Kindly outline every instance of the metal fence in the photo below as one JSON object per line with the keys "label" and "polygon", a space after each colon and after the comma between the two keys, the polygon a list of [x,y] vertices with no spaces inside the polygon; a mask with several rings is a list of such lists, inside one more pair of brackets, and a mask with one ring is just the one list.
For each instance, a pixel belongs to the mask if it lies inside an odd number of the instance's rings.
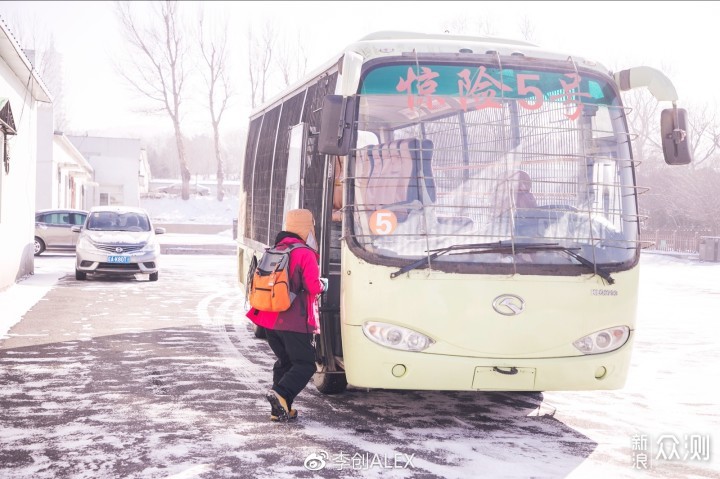
{"label": "metal fence", "polygon": [[699,253],[701,242],[702,237],[715,237],[720,236],[718,232],[710,231],[670,230],[647,230],[641,232],[641,239],[644,244],[644,248],[650,250],[673,252],[686,253]]}

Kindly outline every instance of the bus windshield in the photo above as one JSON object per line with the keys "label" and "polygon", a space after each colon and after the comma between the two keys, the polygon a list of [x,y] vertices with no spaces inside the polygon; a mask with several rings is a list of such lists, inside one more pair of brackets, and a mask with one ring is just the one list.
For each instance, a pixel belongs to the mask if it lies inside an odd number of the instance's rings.
{"label": "bus windshield", "polygon": [[360,82],[357,144],[348,169],[350,225],[354,248],[374,263],[398,265],[409,264],[447,246],[496,242],[557,244],[559,248],[506,248],[477,255],[461,250],[433,258],[433,267],[452,269],[460,263],[468,267],[491,264],[578,265],[562,248],[570,248],[594,264],[631,264],[637,256],[638,221],[634,175],[624,111],[610,78],[589,70],[578,70],[574,63],[545,62],[530,71],[526,66],[473,64],[400,59],[368,66]]}

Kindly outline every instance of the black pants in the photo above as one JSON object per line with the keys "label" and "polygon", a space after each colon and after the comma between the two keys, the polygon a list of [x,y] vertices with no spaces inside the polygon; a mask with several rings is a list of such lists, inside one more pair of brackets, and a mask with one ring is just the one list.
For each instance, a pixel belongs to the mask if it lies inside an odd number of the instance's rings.
{"label": "black pants", "polygon": [[315,356],[315,350],[312,344],[313,334],[274,330],[267,330],[267,340],[270,347],[278,358],[273,367],[273,389],[285,399],[289,408],[295,398],[306,386],[316,371]]}

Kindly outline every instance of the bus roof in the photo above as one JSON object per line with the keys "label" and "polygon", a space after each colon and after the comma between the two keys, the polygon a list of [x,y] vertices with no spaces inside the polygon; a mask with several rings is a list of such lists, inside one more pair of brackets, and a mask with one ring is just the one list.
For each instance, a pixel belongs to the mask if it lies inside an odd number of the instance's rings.
{"label": "bus roof", "polygon": [[355,51],[368,58],[372,58],[380,56],[397,55],[404,52],[433,53],[478,54],[497,53],[502,56],[507,55],[522,55],[528,57],[552,60],[566,60],[570,58],[577,63],[607,71],[595,61],[591,61],[585,57],[564,51],[560,52],[544,49],[534,43],[528,41],[496,37],[408,32],[404,31],[380,31],[368,35],[348,46],[346,50]]}
{"label": "bus roof", "polygon": [[538,46],[536,44],[526,41],[496,37],[484,37],[469,35],[461,35],[411,32],[403,31],[378,31],[365,36],[359,40],[361,42],[375,40],[401,40],[405,39],[420,40],[437,40],[446,41],[450,40],[455,42],[464,40],[471,41],[484,41],[488,43],[505,43],[511,45]]}
{"label": "bus roof", "polygon": [[577,55],[546,50],[531,42],[497,37],[490,37],[398,31],[378,31],[367,35],[348,45],[330,59],[251,112],[250,118],[273,107],[282,99],[293,93],[323,73],[338,65],[346,53],[353,52],[360,55],[366,60],[386,56],[395,56],[410,52],[427,53],[486,54],[497,52],[500,56],[510,55],[558,61],[572,61],[584,67],[591,68],[606,74],[610,72],[602,64]]}

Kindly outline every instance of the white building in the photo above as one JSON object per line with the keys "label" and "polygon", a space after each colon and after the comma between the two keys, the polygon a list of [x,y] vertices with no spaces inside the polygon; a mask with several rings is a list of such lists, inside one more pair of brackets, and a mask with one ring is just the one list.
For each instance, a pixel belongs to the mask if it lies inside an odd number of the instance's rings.
{"label": "white building", "polygon": [[34,216],[36,201],[36,164],[38,155],[52,155],[53,124],[51,96],[5,23],[0,18],[0,157],[0,245],[0,290],[7,288],[21,278],[34,272]]}
{"label": "white building", "polygon": [[150,182],[151,178],[149,162],[148,162],[146,149],[142,147],[141,152],[139,167],[139,187],[141,195],[147,194],[150,190]]}
{"label": "white building", "polygon": [[139,139],[127,138],[116,138],[68,135],[69,140],[86,159],[95,172],[95,181],[98,186],[98,199],[94,204],[103,205],[117,205],[140,206],[140,194],[146,192],[149,182],[149,169],[145,152]]}
{"label": "white building", "polygon": [[94,180],[94,170],[82,155],[62,132],[55,132],[53,136],[52,154],[38,157],[36,180],[37,189],[36,194],[36,210],[45,209],[67,208],[88,210],[97,203],[99,197],[97,185]]}

